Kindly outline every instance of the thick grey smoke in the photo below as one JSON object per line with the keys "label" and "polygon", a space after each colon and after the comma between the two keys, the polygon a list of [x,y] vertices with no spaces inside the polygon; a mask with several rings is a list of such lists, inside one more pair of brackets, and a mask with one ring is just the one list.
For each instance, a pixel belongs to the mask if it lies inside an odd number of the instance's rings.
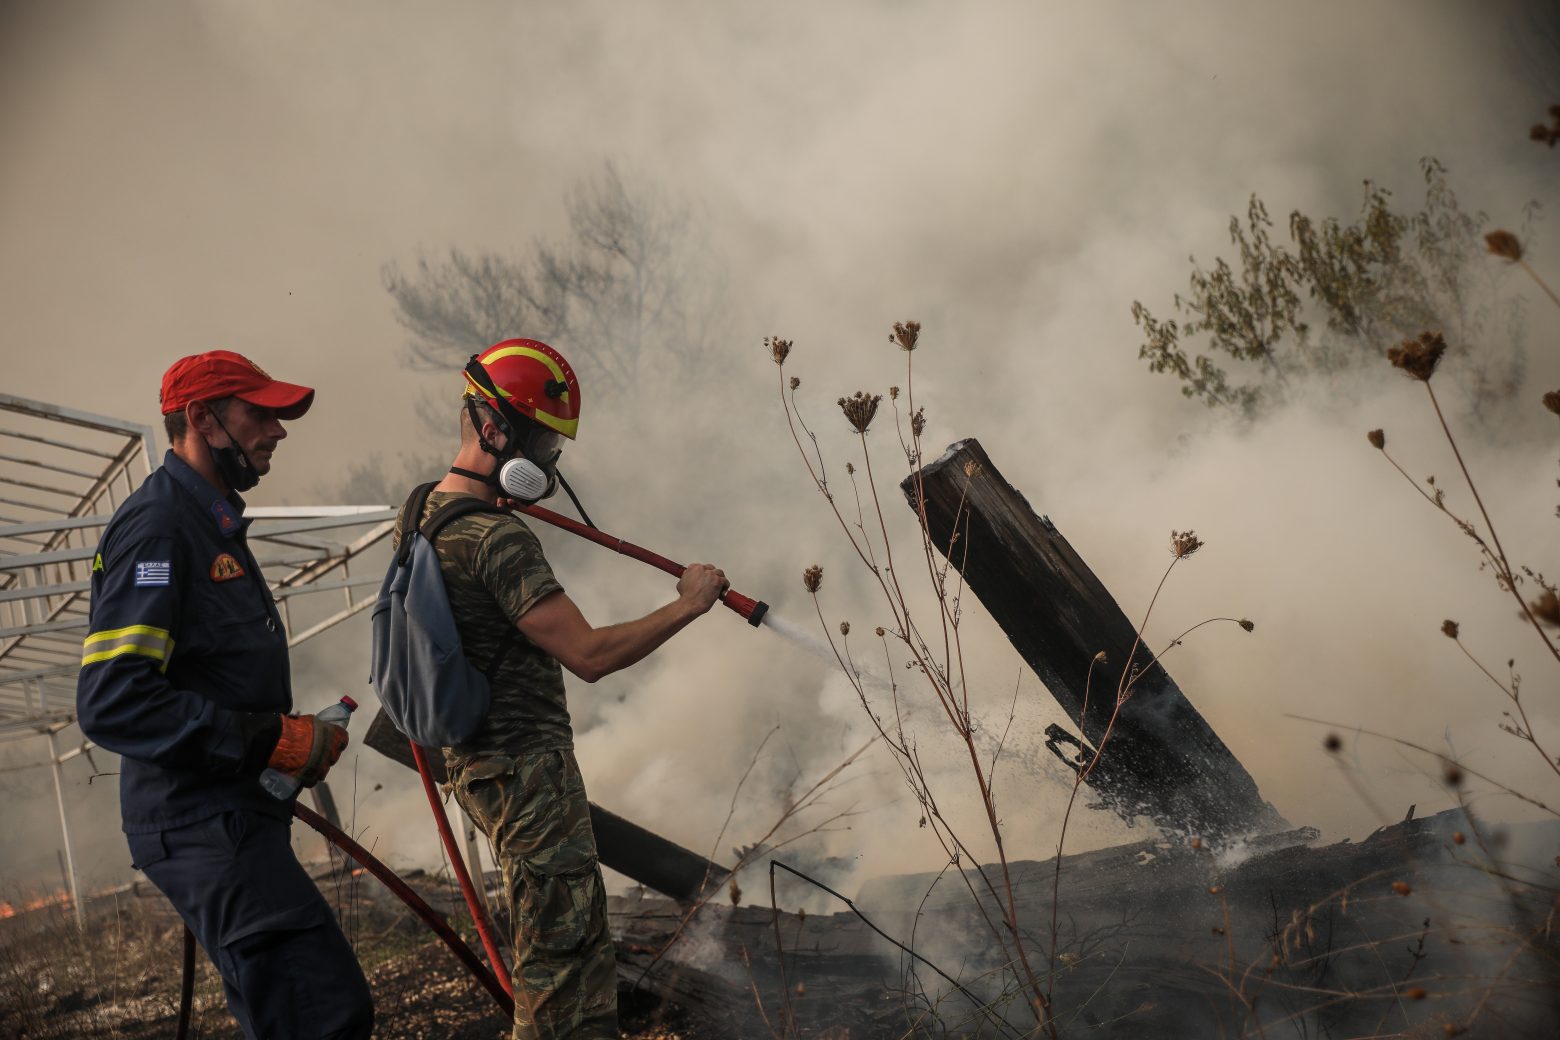
{"label": "thick grey smoke", "polygon": [[[787,369],[839,483],[851,444],[834,398],[903,383],[904,356],[886,341],[893,319],[925,323],[915,382],[932,446],[974,435],[1039,511],[1048,513],[1136,618],[1167,561],[1168,531],[1194,527],[1209,546],[1179,570],[1148,629],[1154,646],[1208,616],[1252,617],[1256,632],[1211,625],[1166,659],[1173,674],[1287,818],[1342,836],[1384,822],[1319,747],[1324,730],[1287,717],[1309,714],[1454,749],[1520,788],[1544,782],[1539,758],[1498,730],[1500,699],[1437,628],[1449,616],[1488,664],[1518,658],[1542,732],[1555,738],[1554,676],[1465,540],[1394,475],[1362,436],[1380,426],[1414,475],[1456,476],[1419,388],[1384,371],[1345,388],[1322,387],[1248,434],[1223,428],[1137,361],[1132,299],[1166,312],[1189,267],[1227,249],[1224,225],[1256,190],[1273,208],[1353,217],[1366,177],[1417,200],[1420,156],[1439,156],[1465,204],[1515,228],[1530,197],[1551,204],[1556,154],[1525,139],[1547,104],[1526,49],[1536,5],[1085,6],[881,4],[787,10],[775,6],[227,3],[11,5],[0,16],[0,283],[6,391],[150,420],[160,371],[176,356],[223,345],[321,391],[254,501],[305,503],[364,456],[426,453],[414,403],[434,382],[408,372],[380,265],[448,247],[509,252],[564,231],[563,193],[610,157],[694,201],[724,256],[735,315],[721,378],[665,372],[632,397],[586,411],[566,469],[602,527],[676,558],[713,560],[794,624],[816,624],[800,570],[821,562],[827,627],[849,618],[860,635],[886,619],[790,444],[762,336],[776,332],[797,342]],[[722,860],[871,733],[852,690],[832,669],[720,610],[630,673],[571,690],[582,760],[596,801]],[[1037,736],[1058,712],[988,620],[971,608],[964,628],[973,697],[999,727],[1018,686],[1014,736],[997,785],[1018,856],[1051,852],[1064,789]],[[1554,425],[1538,426],[1536,394],[1560,384],[1556,318],[1545,299],[1529,288],[1532,416],[1502,440],[1465,443],[1513,555],[1553,571]],[[877,871],[939,866],[892,762],[869,754],[817,816],[859,810],[809,846]],[[544,532],[566,587],[598,623],[645,612],[672,594],[664,576]],[[358,763],[357,822],[395,861],[438,861],[411,776],[365,753]],[[1422,760],[1351,737],[1342,760],[1389,818],[1447,801]],[[112,802],[76,762],[67,772],[88,881],[117,881],[127,868]],[[296,655],[304,708],[362,684],[366,633],[354,624]],[[6,879],[44,883],[56,873],[46,785],[7,809]],[[893,485],[902,469],[885,410],[870,438],[891,531],[914,535]],[[914,720],[953,805],[964,796],[957,755],[927,717]],[[713,846],[737,781],[774,724],[723,845]],[[1076,826],[1072,848],[1122,837],[1121,824],[1092,814]],[[1541,222],[1529,248],[1535,269],[1560,273],[1553,227]]]}

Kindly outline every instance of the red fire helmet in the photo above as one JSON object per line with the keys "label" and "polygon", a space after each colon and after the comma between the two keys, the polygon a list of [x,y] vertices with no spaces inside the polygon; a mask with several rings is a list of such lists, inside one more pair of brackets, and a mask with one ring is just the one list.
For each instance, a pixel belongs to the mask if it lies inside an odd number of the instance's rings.
{"label": "red fire helmet", "polygon": [[492,405],[503,415],[512,410],[570,439],[576,437],[580,407],[580,390],[577,377],[564,357],[550,346],[537,340],[518,338],[498,342],[473,358],[464,370],[468,395],[474,395]]}

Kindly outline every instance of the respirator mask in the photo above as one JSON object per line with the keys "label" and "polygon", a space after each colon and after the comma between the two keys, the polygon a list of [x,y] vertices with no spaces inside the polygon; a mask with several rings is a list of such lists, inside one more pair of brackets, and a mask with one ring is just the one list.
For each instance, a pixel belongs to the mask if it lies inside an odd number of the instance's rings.
{"label": "respirator mask", "polygon": [[563,438],[561,434],[535,423],[527,423],[518,440],[518,452],[500,462],[497,472],[499,486],[509,496],[530,505],[552,496],[557,491],[560,479],[556,466],[562,450]]}
{"label": "respirator mask", "polygon": [[[530,505],[554,495],[561,480],[556,467],[564,439],[561,434],[524,417],[514,422],[494,412],[491,416],[508,438],[505,448],[496,448],[479,435],[481,450],[495,458],[494,470],[485,476],[453,466],[451,472],[495,486],[508,496]],[[474,397],[467,396],[466,405],[473,428],[480,431],[484,422]]]}
{"label": "respirator mask", "polygon": [[260,475],[236,441],[226,429],[216,411],[212,409],[209,413],[227,438],[228,445],[218,448],[206,442],[212,460],[220,476],[232,491],[240,493],[250,490],[258,484]]}

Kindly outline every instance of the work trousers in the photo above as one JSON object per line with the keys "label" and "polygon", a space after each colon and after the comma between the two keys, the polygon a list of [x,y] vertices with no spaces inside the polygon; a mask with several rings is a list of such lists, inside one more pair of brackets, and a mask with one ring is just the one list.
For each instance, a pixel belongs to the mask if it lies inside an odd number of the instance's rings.
{"label": "work trousers", "polygon": [[373,1027],[373,1006],[368,986],[352,950],[322,894],[297,861],[290,846],[290,822],[250,811],[234,810],[172,830],[127,836],[134,863],[170,900],[220,972],[229,1008],[249,1040],[367,1040]]}
{"label": "work trousers", "polygon": [[608,927],[606,900],[583,782],[571,749],[477,758],[460,765],[451,776],[457,800],[490,841],[507,887],[514,940],[515,1040],[617,1040],[616,956]]}

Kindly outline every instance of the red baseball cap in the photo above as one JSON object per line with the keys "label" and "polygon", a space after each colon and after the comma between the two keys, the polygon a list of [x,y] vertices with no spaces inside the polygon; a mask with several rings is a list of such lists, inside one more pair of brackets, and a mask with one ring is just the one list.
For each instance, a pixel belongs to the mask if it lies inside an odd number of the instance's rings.
{"label": "red baseball cap", "polygon": [[257,406],[274,409],[278,418],[290,421],[301,417],[311,406],[315,392],[312,388],[276,380],[253,362],[239,354],[225,350],[214,350],[178,359],[164,374],[160,394],[162,415],[180,411],[191,401],[206,401],[229,397],[237,397]]}

